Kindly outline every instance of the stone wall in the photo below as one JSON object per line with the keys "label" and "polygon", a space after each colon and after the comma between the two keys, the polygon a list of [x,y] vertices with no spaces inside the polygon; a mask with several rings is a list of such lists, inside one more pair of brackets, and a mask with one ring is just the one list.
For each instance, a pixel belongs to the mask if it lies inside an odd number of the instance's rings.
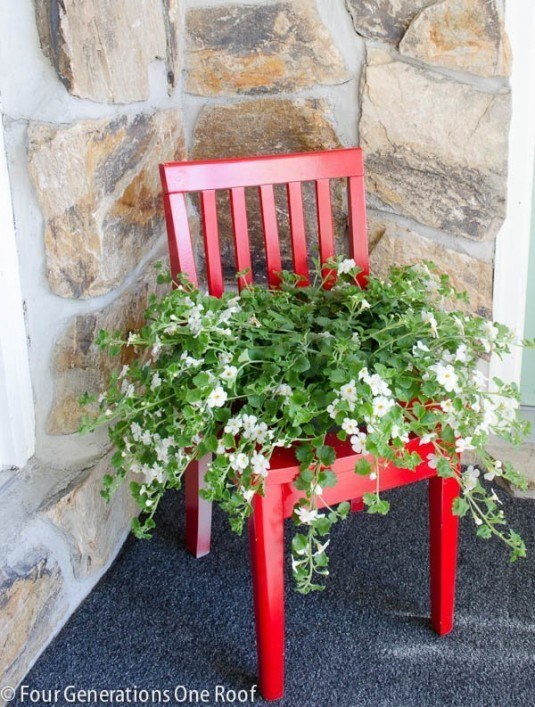
{"label": "stone wall", "polygon": [[[157,165],[166,160],[310,150],[360,144],[365,148],[372,267],[382,273],[391,265],[420,257],[432,259],[470,293],[472,310],[491,314],[494,240],[505,214],[510,51],[504,31],[501,0],[143,0],[20,0],[0,9],[0,88],[25,303],[37,425],[37,456],[0,490],[3,529],[0,547],[0,683],[16,683],[111,562],[125,538],[132,507],[124,492],[107,508],[97,494],[107,464],[105,435],[76,436],[80,415],[76,401],[82,390],[102,387],[111,364],[91,343],[100,327],[128,330],[139,325],[149,292],[155,287],[151,262],[166,252]],[[252,241],[255,271],[261,276],[264,263],[258,217],[253,202]],[[334,195],[339,250],[345,249],[343,197]],[[226,265],[233,265],[228,221],[222,220]],[[281,234],[285,240],[285,203],[280,201]],[[314,213],[313,194],[306,195],[306,212]]]}

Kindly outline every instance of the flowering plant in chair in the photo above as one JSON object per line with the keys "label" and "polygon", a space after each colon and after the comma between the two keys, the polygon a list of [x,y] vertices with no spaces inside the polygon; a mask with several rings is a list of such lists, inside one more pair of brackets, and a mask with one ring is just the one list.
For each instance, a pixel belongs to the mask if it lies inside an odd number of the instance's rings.
{"label": "flowering plant in chair", "polygon": [[[214,298],[201,292],[182,276],[175,289],[161,297],[152,296],[145,327],[125,338],[102,331],[97,343],[116,354],[128,346],[134,353],[133,363],[112,375],[107,391],[99,395],[97,415],[83,421],[85,431],[106,423],[116,451],[113,457],[114,474],[105,476],[103,494],[107,499],[125,478],[142,512],[132,523],[136,536],[149,538],[159,502],[168,489],[179,488],[188,463],[211,453],[203,497],[219,503],[229,516],[232,529],[241,532],[256,493],[261,495],[275,448],[294,446],[301,471],[294,485],[303,493],[292,514],[298,529],[292,541],[292,568],[299,592],[322,588],[318,578],[328,574],[329,528],[349,513],[349,503],[320,509],[324,489],[335,484],[334,450],[327,442],[327,434],[334,432],[360,455],[354,471],[376,481],[376,492],[363,496],[368,513],[387,514],[390,504],[379,492],[379,479],[386,461],[411,470],[423,462],[419,454],[405,447],[415,436],[435,450],[424,459],[441,477],[457,476],[462,490],[454,505],[454,514],[472,516],[480,538],[498,537],[510,548],[512,561],[526,554],[522,539],[506,523],[494,485],[499,477],[524,489],[527,481],[509,464],[493,460],[484,449],[490,433],[519,444],[527,431],[527,424],[518,418],[519,394],[517,388],[495,379],[490,390],[477,362],[491,353],[506,354],[515,339],[507,327],[464,312],[456,304],[466,300],[431,263],[392,268],[386,281],[371,275],[365,291],[355,284],[357,269],[352,259],[338,259],[318,269],[310,286],[304,288],[297,275],[282,273],[278,290],[252,286]],[[475,450],[482,464],[459,473],[458,457],[464,450]]]}

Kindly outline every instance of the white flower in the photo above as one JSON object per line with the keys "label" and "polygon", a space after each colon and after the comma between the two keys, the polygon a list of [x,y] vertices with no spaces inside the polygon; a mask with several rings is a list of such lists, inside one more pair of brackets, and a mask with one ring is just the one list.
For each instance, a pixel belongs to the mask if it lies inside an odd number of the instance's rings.
{"label": "white flower", "polygon": [[253,430],[254,437],[257,443],[262,444],[265,442],[270,433],[269,432],[267,424],[263,422],[258,423]]}
{"label": "white flower", "polygon": [[128,382],[128,379],[124,379],[121,386],[121,392],[124,396],[128,398],[133,396],[135,392],[135,388],[133,384]]}
{"label": "white flower", "polygon": [[414,345],[412,350],[413,356],[418,356],[422,355],[422,351],[424,353],[429,352],[429,348],[420,340],[418,340],[415,345]]}
{"label": "white flower", "polygon": [[174,443],[174,439],[171,437],[159,440],[155,446],[155,449],[158,460],[165,464],[167,464],[169,460],[169,449]]}
{"label": "white flower", "polygon": [[338,273],[343,274],[351,273],[349,272],[356,267],[356,262],[352,259],[343,259],[338,265]]}
{"label": "white flower", "polygon": [[339,393],[340,397],[347,402],[351,403],[355,403],[357,399],[357,395],[356,386],[354,381],[350,381],[350,383],[344,385],[340,388]]}
{"label": "white flower", "polygon": [[347,434],[352,435],[358,434],[359,430],[358,422],[356,420],[345,417],[341,426]]}
{"label": "white flower", "polygon": [[290,397],[292,394],[292,388],[287,384],[282,383],[284,384],[281,384],[276,387],[274,392],[286,398]]}
{"label": "white flower", "polygon": [[242,417],[242,424],[244,432],[244,437],[247,439],[255,439],[255,432],[258,420],[257,416],[244,414]]}
{"label": "white flower", "polygon": [[161,386],[162,381],[158,373],[156,372],[153,376],[152,378],[150,388],[151,386],[151,390],[155,390],[157,388]]}
{"label": "white flower", "polygon": [[210,394],[208,397],[207,402],[208,407],[212,408],[217,407],[222,407],[225,403],[228,397],[226,392],[221,386],[217,386]]}
{"label": "white flower", "polygon": [[270,466],[268,459],[263,455],[259,453],[254,452],[251,458],[250,464],[252,469],[254,473],[259,475],[263,477],[263,478],[267,477]]}
{"label": "white flower", "polygon": [[140,440],[143,444],[147,446],[151,445],[152,441],[152,436],[150,432],[146,430],[141,434]]}
{"label": "white flower", "polygon": [[159,464],[154,464],[153,467],[144,467],[145,472],[147,481],[149,484],[155,481],[159,483],[163,483],[166,477],[163,469]]}
{"label": "white flower", "polygon": [[419,444],[422,445],[427,444],[434,440],[436,438],[436,434],[434,433],[427,433],[421,436]]}
{"label": "white flower", "polygon": [[224,353],[220,353],[219,356],[219,360],[222,365],[227,365],[231,362],[233,357],[231,353],[226,352]]}
{"label": "white flower", "polygon": [[468,362],[468,357],[469,359],[467,346],[465,344],[461,344],[457,349],[457,350],[455,354],[455,359],[460,362],[464,363]]}
{"label": "white flower", "polygon": [[230,418],[224,428],[224,432],[228,434],[234,435],[238,434],[241,428],[241,416],[236,416],[238,417]]}
{"label": "white flower", "polygon": [[471,464],[462,475],[464,490],[467,491],[473,490],[477,484],[480,471]]}
{"label": "white flower", "polygon": [[309,525],[318,518],[319,514],[315,508],[310,510],[304,507],[298,507],[295,512],[301,522],[306,525]]}
{"label": "white flower", "polygon": [[130,425],[130,428],[134,441],[139,442],[142,431],[141,427],[138,423],[134,422]]}
{"label": "white flower", "polygon": [[444,365],[440,363],[430,367],[435,373],[438,384],[442,386],[448,392],[452,392],[458,390],[458,377],[452,364]]}
{"label": "white flower", "polygon": [[220,376],[223,380],[229,381],[233,381],[236,377],[238,371],[237,367],[233,366],[225,365],[225,366]]}
{"label": "white flower", "polygon": [[246,489],[242,488],[242,494],[247,503],[250,503],[255,494],[255,489],[249,488],[250,489]]}
{"label": "white flower", "polygon": [[492,493],[490,497],[491,500],[502,505],[503,505],[501,500],[500,499],[497,495],[494,489],[492,489]]}
{"label": "white flower", "polygon": [[368,378],[367,383],[370,387],[373,395],[376,396],[380,395],[385,396],[391,396],[391,391],[388,385],[379,375],[375,373]]}
{"label": "white flower", "polygon": [[471,443],[473,437],[467,437],[465,438],[460,438],[456,440],[455,450],[458,454],[462,454],[465,451],[475,449],[475,448]]}
{"label": "white flower", "polygon": [[351,337],[351,339],[352,343],[357,344],[361,343],[360,342],[360,337],[358,333],[356,332],[354,332]]}
{"label": "white flower", "polygon": [[189,355],[187,351],[186,351],[181,354],[181,359],[184,363],[186,367],[196,367],[203,364],[205,359],[197,359]]}
{"label": "white flower", "polygon": [[433,336],[438,337],[437,322],[433,314],[427,311],[421,311],[421,317],[422,321],[430,326]]}
{"label": "white flower", "polygon": [[363,432],[359,432],[351,437],[350,441],[353,451],[357,454],[368,454],[365,446],[367,435]]}
{"label": "white flower", "polygon": [[496,476],[502,476],[502,469],[503,465],[500,460],[496,460],[494,464],[494,468],[488,471],[484,474],[484,478],[489,481],[493,481]]}
{"label": "white flower", "polygon": [[235,471],[241,471],[247,468],[249,461],[248,457],[244,453],[240,452],[241,453],[233,453],[229,455],[229,459],[230,465]]}
{"label": "white flower", "polygon": [[216,454],[220,456],[226,453],[226,448],[224,444],[220,441],[219,440],[216,450]]}
{"label": "white flower", "polygon": [[336,419],[335,418],[337,414],[337,410],[336,407],[339,401],[338,399],[335,399],[332,403],[327,406],[327,411],[332,419]]}
{"label": "white flower", "polygon": [[323,553],[329,545],[330,541],[331,540],[327,540],[325,543],[317,545],[317,548],[315,552],[314,551],[314,556],[317,556]]}
{"label": "white flower", "polygon": [[370,375],[367,367],[363,367],[359,372],[358,375],[358,379],[360,380],[364,380],[367,384],[370,378]]}
{"label": "white flower", "polygon": [[382,417],[388,413],[392,408],[396,404],[392,398],[388,398],[384,396],[379,396],[374,398],[372,402],[373,406],[373,413],[374,417]]}
{"label": "white flower", "polygon": [[431,469],[437,469],[437,466],[439,458],[436,454],[431,454],[431,453],[426,456],[428,465]]}
{"label": "white flower", "polygon": [[213,331],[228,336],[232,335],[232,331],[231,329],[227,327],[227,328],[214,327]]}
{"label": "white flower", "polygon": [[444,413],[452,413],[453,411],[453,403],[451,399],[447,399],[440,402],[440,406]]}
{"label": "white flower", "polygon": [[157,359],[161,353],[162,345],[160,338],[156,336],[155,342],[152,348],[152,354],[155,359]]}
{"label": "white flower", "polygon": [[372,481],[377,479],[377,473],[375,472],[371,472],[369,475],[369,479],[372,480]]}

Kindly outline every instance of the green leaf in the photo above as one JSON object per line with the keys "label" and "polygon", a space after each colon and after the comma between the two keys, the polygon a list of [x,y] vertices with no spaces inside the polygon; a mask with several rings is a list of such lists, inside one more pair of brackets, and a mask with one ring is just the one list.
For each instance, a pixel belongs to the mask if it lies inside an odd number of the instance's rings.
{"label": "green leaf", "polygon": [[294,362],[292,366],[293,369],[298,372],[304,372],[310,369],[310,362],[306,356],[302,355],[297,357]]}
{"label": "green leaf", "polygon": [[366,459],[359,459],[355,465],[355,473],[362,476],[368,476],[371,472],[372,468],[370,462]]}
{"label": "green leaf", "polygon": [[338,505],[337,510],[338,513],[341,518],[345,518],[348,516],[350,509],[350,503],[346,501],[344,501]]}
{"label": "green leaf", "polygon": [[456,497],[453,503],[453,514],[457,516],[461,517],[465,516],[468,511],[470,507],[468,503],[464,497],[458,496],[460,497]]}
{"label": "green leaf", "polygon": [[316,449],[316,455],[318,459],[323,465],[327,466],[331,466],[335,462],[336,458],[336,453],[334,449],[330,446],[326,445],[322,445]]}
{"label": "green leaf", "polygon": [[196,386],[200,388],[205,387],[209,384],[211,383],[211,381],[210,377],[207,373],[202,372],[198,374],[193,378],[193,382]]}
{"label": "green leaf", "polygon": [[298,533],[293,536],[292,542],[292,550],[298,555],[302,554],[308,550],[308,538],[304,534]]}

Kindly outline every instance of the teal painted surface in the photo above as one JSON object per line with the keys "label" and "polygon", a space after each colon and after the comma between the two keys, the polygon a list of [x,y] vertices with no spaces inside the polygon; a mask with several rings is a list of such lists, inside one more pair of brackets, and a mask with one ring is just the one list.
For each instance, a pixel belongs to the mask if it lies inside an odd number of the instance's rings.
{"label": "teal painted surface", "polygon": [[[526,307],[525,338],[535,338],[535,183],[534,185],[532,204],[533,204],[530,249],[528,272],[528,281]],[[535,406],[535,349],[524,351],[522,364],[521,387],[522,403],[527,406]]]}

